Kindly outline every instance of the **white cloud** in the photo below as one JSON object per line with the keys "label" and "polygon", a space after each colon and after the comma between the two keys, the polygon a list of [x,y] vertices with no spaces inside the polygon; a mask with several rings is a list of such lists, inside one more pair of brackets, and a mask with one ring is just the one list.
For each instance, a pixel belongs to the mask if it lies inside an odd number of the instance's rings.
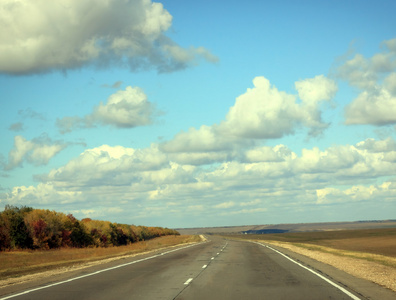
{"label": "white cloud", "polygon": [[162,4],[144,0],[125,1],[121,0],[61,0],[49,3],[43,0],[32,1],[22,0],[19,1],[2,1],[0,16],[2,23],[0,30],[0,72],[12,74],[22,74],[44,72],[48,72],[54,69],[63,70],[78,68],[91,64],[101,67],[106,67],[111,65],[126,66],[133,70],[154,67],[160,72],[166,72],[182,69],[192,64],[196,64],[200,58],[210,61],[218,60],[203,47],[183,49],[163,34],[171,27],[172,17]]}
{"label": "white cloud", "polygon": [[326,188],[317,190],[317,204],[327,204],[338,203],[346,201],[360,202],[361,201],[374,201],[377,199],[389,199],[391,202],[396,196],[396,183],[388,181],[378,185],[369,185],[371,186],[356,185],[344,190],[336,189],[338,188]]}
{"label": "white cloud", "polygon": [[229,149],[232,145],[233,140],[226,137],[222,137],[217,131],[216,126],[209,126],[203,125],[198,129],[190,128],[188,132],[181,132],[176,135],[171,141],[162,143],[161,147],[164,151],[172,153],[177,152],[214,152]]}
{"label": "white cloud", "polygon": [[381,125],[396,124],[396,96],[392,96],[389,91],[383,88],[381,88],[376,91],[364,91],[349,105],[345,108],[346,124],[362,124]]}
{"label": "white cloud", "polygon": [[23,161],[27,161],[30,163],[37,165],[44,165],[48,163],[50,159],[66,147],[66,145],[59,143],[55,143],[47,139],[40,138],[31,140],[32,141],[27,140],[22,136],[14,136],[14,147],[9,153],[8,163],[5,167],[6,171],[22,165]]}
{"label": "white cloud", "polygon": [[71,160],[64,166],[57,169],[53,169],[46,177],[46,181],[56,182],[59,186],[77,186],[86,187],[95,186],[100,184],[109,185],[130,185],[135,182],[139,182],[150,177],[160,176],[155,171],[165,168],[169,168],[169,163],[166,159],[166,156],[160,152],[155,146],[145,149],[137,149],[127,148],[120,146],[114,146],[102,145],[104,146],[86,150],[78,157]]}
{"label": "white cloud", "polygon": [[168,153],[169,159],[176,162],[181,164],[192,165],[208,165],[219,162],[231,160],[237,156],[237,153],[226,151],[214,151],[212,152],[188,152]]}
{"label": "white cloud", "polygon": [[392,73],[384,79],[384,89],[388,91],[392,96],[396,96],[396,72],[394,72]]}
{"label": "white cloud", "polygon": [[283,145],[278,145],[274,147],[271,147],[267,146],[250,149],[245,152],[245,157],[246,161],[251,162],[279,162],[283,161],[291,156],[295,159],[294,155],[295,155],[290,149]]}
{"label": "white cloud", "polygon": [[246,93],[237,98],[234,106],[230,108],[225,121],[221,123],[221,130],[236,137],[265,139],[266,138],[278,138],[284,135],[292,133],[296,125],[300,120],[297,114],[298,106],[296,103],[296,97],[283,92],[278,91],[275,87],[271,87],[270,83],[265,77],[256,77],[253,81],[254,88],[248,89]]}
{"label": "white cloud", "polygon": [[320,151],[320,149],[316,147],[312,149],[302,149],[302,155],[294,160],[294,167],[297,173],[302,173],[300,172],[309,173],[324,173],[343,172],[340,170],[351,168],[362,160],[363,160],[362,154],[357,151],[353,146],[339,146],[335,147],[331,147],[324,151]]}
{"label": "white cloud", "polygon": [[66,117],[57,120],[57,125],[62,133],[69,132],[77,128],[88,128],[99,124],[102,125],[108,125],[120,128],[130,128],[147,125],[152,122],[152,116],[154,112],[154,105],[148,101],[146,94],[138,87],[127,86],[125,90],[118,91],[109,97],[106,103],[101,102],[98,106],[94,108],[92,113],[82,118],[78,117]]}
{"label": "white cloud", "polygon": [[337,89],[334,82],[322,76],[318,76],[314,78],[296,82],[296,87],[302,100],[301,104],[297,103],[297,98],[293,95],[280,91],[275,87],[270,85],[270,83],[265,77],[257,77],[253,80],[254,88],[248,89],[246,93],[237,98],[234,106],[230,108],[225,121],[220,124],[221,131],[240,137],[262,139],[279,138],[294,132],[297,127],[304,126],[310,129],[311,133],[318,133],[329,125],[322,122],[320,109],[318,103],[323,100],[330,100],[334,95]]}
{"label": "white cloud", "polygon": [[360,89],[360,94],[345,109],[346,124],[368,124],[380,126],[384,125],[395,124],[396,120],[396,52],[393,45],[396,44],[396,39],[384,41],[384,51],[376,54],[370,58],[365,58],[362,54],[357,54],[338,68],[338,75],[345,80],[351,85]]}
{"label": "white cloud", "polygon": [[258,213],[264,213],[268,211],[268,209],[266,208],[255,208],[253,209],[244,209],[231,211],[227,211],[220,214],[222,216],[230,216],[244,214],[248,214],[250,215]]}
{"label": "white cloud", "polygon": [[334,81],[327,78],[321,75],[315,77],[299,81],[295,83],[296,89],[300,98],[305,104],[310,105],[316,106],[319,101],[324,100],[331,100],[335,95],[338,89],[337,85]]}
{"label": "white cloud", "polygon": [[378,141],[372,138],[367,139],[364,141],[357,143],[356,147],[360,149],[365,149],[371,152],[385,152],[396,151],[396,141],[389,137],[387,139]]}
{"label": "white cloud", "polygon": [[[160,145],[161,150],[168,153],[180,153],[174,158],[188,164],[188,157],[191,157],[191,164],[218,162],[233,158],[238,157],[237,149],[245,149],[255,144],[255,140],[280,138],[286,135],[291,134],[299,127],[305,127],[309,129],[310,134],[316,135],[323,131],[328,125],[321,120],[320,102],[330,100],[337,90],[337,84],[321,75],[314,78],[296,82],[296,87],[303,103],[298,103],[296,96],[280,91],[275,87],[264,77],[256,77],[253,81],[254,88],[248,89],[247,92],[236,98],[235,104],[229,110],[225,118],[221,123],[210,126],[203,125],[199,129],[191,128],[186,132],[182,131],[171,140]],[[247,159],[253,159],[254,152],[250,152]]]}
{"label": "white cloud", "polygon": [[146,125],[150,123],[153,110],[153,105],[147,101],[147,97],[141,89],[137,87],[133,88],[129,86],[123,91],[119,91],[110,96],[106,104],[101,103],[88,118],[90,121],[113,125],[119,127],[124,127],[129,128],[142,125]]}
{"label": "white cloud", "polygon": [[240,155],[241,161],[236,160],[210,166],[195,166],[172,161],[169,154],[164,153],[155,145],[145,149],[135,149],[118,146],[103,145],[96,148],[88,149],[62,167],[54,169],[45,176],[37,177],[42,183],[34,187],[14,187],[10,193],[0,194],[0,202],[5,203],[56,206],[60,198],[66,209],[75,209],[78,201],[79,210],[96,208],[98,214],[107,208],[114,207],[125,209],[141,219],[153,216],[193,216],[198,211],[205,211],[206,218],[251,213],[270,214],[275,210],[280,211],[284,210],[309,209],[317,205],[354,203],[360,201],[392,201],[396,195],[396,185],[393,178],[396,167],[396,143],[393,139],[381,140],[368,139],[354,145],[336,145],[322,150],[318,148],[303,149],[300,156],[281,144],[273,147],[266,146],[247,149]]}
{"label": "white cloud", "polygon": [[39,183],[36,187],[32,186],[27,187],[23,186],[14,187],[6,199],[3,199],[3,202],[8,203],[14,205],[19,205],[21,202],[25,205],[40,205],[44,206],[48,205],[73,203],[83,201],[82,193],[78,191],[66,191],[54,186],[50,183]]}
{"label": "white cloud", "polygon": [[224,202],[216,205],[213,207],[220,209],[229,208],[235,206],[235,203],[232,201],[227,201],[229,202]]}

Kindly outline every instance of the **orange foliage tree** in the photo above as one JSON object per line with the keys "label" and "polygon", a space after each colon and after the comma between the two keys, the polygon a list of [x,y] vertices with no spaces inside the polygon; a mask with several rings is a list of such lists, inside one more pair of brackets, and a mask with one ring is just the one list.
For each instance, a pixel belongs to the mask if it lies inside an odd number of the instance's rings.
{"label": "orange foliage tree", "polygon": [[54,211],[24,207],[6,206],[5,210],[0,213],[0,250],[28,248],[31,249],[51,249],[63,247],[104,247],[125,245],[166,235],[180,235],[177,231],[168,228],[139,226],[123,224],[113,223],[106,221],[93,220],[89,218],[78,220],[71,214],[66,215],[62,213]]}

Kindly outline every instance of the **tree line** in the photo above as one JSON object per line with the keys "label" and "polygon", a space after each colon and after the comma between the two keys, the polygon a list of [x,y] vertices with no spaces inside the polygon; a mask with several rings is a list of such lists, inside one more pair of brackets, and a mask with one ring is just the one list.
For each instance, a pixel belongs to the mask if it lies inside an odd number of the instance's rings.
{"label": "tree line", "polygon": [[179,235],[178,231],[167,228],[139,226],[114,223],[107,221],[94,220],[87,218],[80,220],[76,219],[72,214],[66,214],[54,211],[41,209],[35,209],[25,206],[19,207],[6,205],[4,210],[0,214],[0,251],[18,249],[53,249],[65,247],[74,247],[78,248],[87,247],[105,247],[125,245],[158,237],[168,235]]}

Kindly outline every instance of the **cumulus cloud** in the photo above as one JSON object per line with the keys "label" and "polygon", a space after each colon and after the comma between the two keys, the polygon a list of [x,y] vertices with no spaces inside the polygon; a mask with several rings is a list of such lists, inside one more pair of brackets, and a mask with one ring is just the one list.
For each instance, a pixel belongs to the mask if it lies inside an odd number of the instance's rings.
{"label": "cumulus cloud", "polygon": [[[138,149],[106,145],[86,150],[63,166],[52,170],[44,176],[35,178],[42,182],[36,186],[24,186],[14,187],[11,192],[0,194],[0,201],[5,203],[37,205],[56,205],[59,199],[68,207],[74,209],[77,201],[80,209],[94,209],[93,214],[99,214],[107,208],[116,207],[134,211],[134,217],[145,218],[152,216],[151,211],[159,216],[172,215],[194,216],[197,209],[204,211],[208,218],[252,212],[271,214],[276,206],[277,211],[289,210],[295,212],[296,207],[303,209],[317,205],[353,203],[361,201],[393,201],[396,190],[396,182],[393,178],[396,165],[396,143],[393,139],[381,140],[368,139],[353,145],[337,145],[324,149],[315,148],[305,149],[298,155],[283,145],[256,147],[241,150],[240,158],[207,167],[175,162],[155,144],[148,148]],[[24,149],[29,149],[29,142],[18,148],[22,154]]]}
{"label": "cumulus cloud", "polygon": [[47,138],[38,138],[31,140],[27,140],[22,136],[14,136],[14,147],[9,153],[8,160],[8,164],[6,164],[5,169],[9,170],[22,165],[23,162],[26,161],[35,165],[43,165],[48,164],[49,160],[58,153],[66,147],[66,145],[58,142],[53,142]]}
{"label": "cumulus cloud", "polygon": [[[256,77],[253,81],[254,88],[249,88],[247,92],[236,98],[235,104],[230,109],[222,123],[209,126],[203,125],[199,129],[191,128],[186,132],[182,131],[171,140],[161,144],[159,148],[168,153],[173,153],[175,159],[182,159],[185,163],[187,156],[194,158],[192,164],[196,164],[200,161],[208,163],[237,157],[236,149],[251,147],[255,144],[255,140],[280,138],[286,135],[294,133],[296,128],[303,127],[309,129],[309,134],[314,135],[320,134],[329,125],[321,120],[320,102],[332,100],[337,90],[337,85],[331,80],[321,75],[317,77],[296,82],[296,88],[299,93],[301,104],[296,96],[279,90],[275,87],[264,77]],[[187,153],[188,155],[175,155],[175,153]]]}
{"label": "cumulus cloud", "polygon": [[64,166],[60,168],[52,170],[45,178],[46,181],[57,182],[57,184],[64,186],[80,186],[115,185],[119,186],[126,185],[130,185],[136,182],[147,184],[153,184],[154,182],[173,181],[177,182],[181,181],[183,182],[189,178],[185,176],[191,170],[187,167],[181,167],[175,163],[170,163],[165,154],[161,153],[154,144],[151,148],[143,149],[126,148],[121,146],[112,146],[104,145],[102,146],[84,151],[80,156],[70,161]]}
{"label": "cumulus cloud", "polygon": [[74,116],[72,117],[66,117],[57,120],[57,125],[62,134],[78,128],[89,128],[98,125],[108,125],[120,128],[131,128],[150,124],[154,110],[154,105],[148,101],[146,94],[138,87],[133,87],[129,86],[124,90],[118,91],[110,96],[106,103],[101,103],[93,109],[92,113],[83,117]]}
{"label": "cumulus cloud", "polygon": [[56,187],[50,183],[40,183],[36,186],[22,186],[14,187],[7,197],[7,202],[15,205],[19,205],[19,203],[23,203],[26,205],[52,205],[56,203],[63,204],[76,202],[82,199],[81,192],[65,191],[58,187]]}
{"label": "cumulus cloud", "polygon": [[359,149],[364,149],[375,153],[384,152],[384,153],[396,151],[396,141],[394,140],[390,137],[386,138],[388,139],[382,140],[376,140],[372,138],[367,139],[364,141],[357,143],[356,147]]}
{"label": "cumulus cloud", "polygon": [[315,77],[299,81],[294,84],[298,92],[298,94],[301,100],[308,105],[317,106],[318,101],[325,100],[331,100],[335,95],[338,89],[337,85],[334,81],[329,79],[322,75],[320,75]]}
{"label": "cumulus cloud", "polygon": [[396,39],[392,39],[384,42],[384,48],[383,52],[375,54],[370,58],[365,58],[362,54],[357,54],[352,58],[341,65],[338,69],[338,76],[360,90],[360,92],[356,99],[345,108],[345,112],[346,124],[368,124],[380,126],[392,124],[396,124],[396,48],[395,50]]}
{"label": "cumulus cloud", "polygon": [[245,161],[253,163],[254,162],[279,162],[283,161],[288,158],[295,155],[291,150],[284,145],[279,145],[272,147],[268,146],[258,147],[250,149],[245,152]]}
{"label": "cumulus cloud", "polygon": [[304,126],[310,129],[311,133],[318,133],[329,125],[321,121],[321,113],[319,107],[320,101],[331,99],[337,90],[337,86],[332,80],[328,79],[321,75],[314,78],[296,82],[296,88],[303,103],[297,103],[297,98],[293,95],[278,90],[275,86],[271,86],[269,80],[263,77],[256,77],[253,81],[254,88],[248,89],[246,93],[237,98],[234,106],[230,108],[225,121],[220,124],[221,130],[240,137],[261,139],[278,138],[293,133],[298,126]]}
{"label": "cumulus cloud", "polygon": [[33,1],[21,0],[19,1],[3,1],[0,10],[0,18],[2,22],[0,29],[0,72],[11,74],[26,74],[78,68],[88,65],[95,65],[99,67],[118,66],[129,67],[132,71],[154,67],[160,72],[168,72],[182,69],[197,63],[202,59],[212,62],[218,59],[203,47],[182,48],[163,34],[171,27],[172,17],[162,4],[145,0],[124,1],[120,0],[83,0],[62,0],[49,3],[43,0]]}
{"label": "cumulus cloud", "polygon": [[396,196],[396,182],[386,181],[379,185],[373,185],[367,186],[359,185],[355,185],[347,189],[343,190],[335,188],[326,188],[317,190],[317,204],[330,204],[339,203],[347,199],[354,202],[365,201],[380,199],[394,199]]}
{"label": "cumulus cloud", "polygon": [[396,96],[391,95],[385,88],[379,88],[374,91],[364,91],[350,104],[345,108],[346,123],[347,125],[356,124],[360,124],[383,125],[396,124]]}

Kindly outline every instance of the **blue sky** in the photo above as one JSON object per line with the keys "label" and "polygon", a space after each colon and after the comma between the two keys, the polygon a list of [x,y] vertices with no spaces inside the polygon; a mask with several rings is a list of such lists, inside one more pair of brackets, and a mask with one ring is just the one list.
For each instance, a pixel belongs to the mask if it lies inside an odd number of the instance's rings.
{"label": "blue sky", "polygon": [[61,1],[48,5],[47,1],[2,1],[0,6],[0,87],[2,108],[0,112],[0,209],[7,205],[25,205],[70,213],[79,218],[87,217],[122,223],[172,227],[192,227],[253,224],[368,220],[395,218],[396,203],[396,26],[394,1],[166,1]]}

